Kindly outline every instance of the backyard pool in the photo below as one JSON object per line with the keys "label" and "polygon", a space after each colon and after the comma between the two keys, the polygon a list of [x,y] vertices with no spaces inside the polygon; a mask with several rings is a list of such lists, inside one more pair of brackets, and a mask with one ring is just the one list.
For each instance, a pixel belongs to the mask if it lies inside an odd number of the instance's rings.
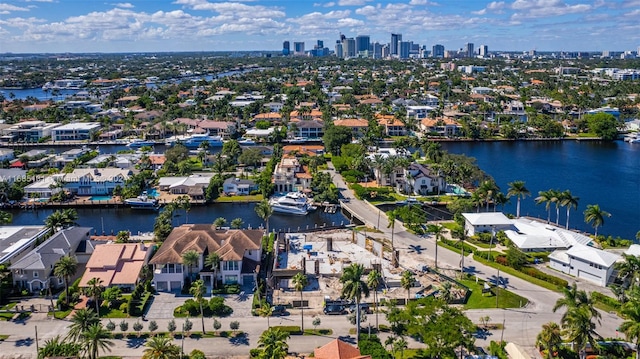
{"label": "backyard pool", "polygon": [[87,199],[87,200],[94,201],[108,201],[113,199],[113,197],[111,196],[92,196]]}

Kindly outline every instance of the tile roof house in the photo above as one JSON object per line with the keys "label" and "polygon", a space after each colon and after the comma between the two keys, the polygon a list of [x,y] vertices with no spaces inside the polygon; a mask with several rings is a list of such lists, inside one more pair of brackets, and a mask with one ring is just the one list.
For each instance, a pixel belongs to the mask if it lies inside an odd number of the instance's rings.
{"label": "tile roof house", "polygon": [[142,243],[108,243],[96,246],[86,265],[84,273],[79,284],[80,287],[87,287],[89,281],[93,278],[97,278],[101,280],[104,287],[116,286],[133,290],[138,281],[140,272],[143,267],[147,262],[151,253],[150,247],[146,246]]}
{"label": "tile roof house", "polygon": [[89,255],[93,252],[93,245],[90,241],[90,232],[92,228],[88,227],[72,227],[59,231],[10,266],[10,269],[13,273],[13,284],[17,286],[33,292],[51,287],[60,289],[64,284],[63,279],[53,276],[53,269],[56,262],[62,257],[66,255],[71,255],[77,258],[78,263],[86,263]]}
{"label": "tile roof house", "polygon": [[273,183],[277,192],[298,192],[307,191],[310,189],[312,176],[306,166],[301,165],[297,158],[283,157],[280,162],[275,166],[273,177]]}
{"label": "tile roof house", "polygon": [[394,116],[392,115],[381,115],[376,115],[376,119],[380,125],[384,126],[384,131],[387,136],[404,136],[407,134],[407,130],[405,124]]}
{"label": "tile roof house", "polygon": [[180,290],[184,285],[189,268],[183,264],[182,256],[186,251],[195,250],[199,255],[199,260],[193,271],[200,274],[200,278],[210,287],[213,283],[214,275],[210,268],[206,267],[204,262],[209,253],[217,252],[221,259],[219,270],[215,275],[217,280],[221,280],[225,283],[239,283],[243,285],[254,285],[259,268],[259,262],[261,258],[261,242],[264,235],[264,230],[220,230],[209,224],[186,224],[175,228],[163,243],[149,263],[154,266],[154,283],[157,290],[162,291],[171,291]]}
{"label": "tile roof house", "polygon": [[365,134],[367,129],[369,125],[368,121],[364,119],[356,119],[351,118],[347,119],[340,119],[333,122],[335,126],[342,126],[351,128],[352,132],[352,136],[355,138],[361,138]]}
{"label": "tile roof house", "polygon": [[317,359],[369,359],[372,357],[369,355],[361,355],[360,350],[343,341],[339,339],[335,339],[321,347],[314,350],[314,357]]}

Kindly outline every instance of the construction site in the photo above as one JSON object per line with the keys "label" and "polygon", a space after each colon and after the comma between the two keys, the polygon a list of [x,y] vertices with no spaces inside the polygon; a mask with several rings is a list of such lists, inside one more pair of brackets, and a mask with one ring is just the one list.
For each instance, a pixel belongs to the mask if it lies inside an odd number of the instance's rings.
{"label": "construction site", "polygon": [[[378,238],[374,238],[352,229],[336,229],[324,231],[301,233],[281,233],[276,241],[277,255],[274,262],[270,284],[273,291],[273,305],[283,304],[295,307],[303,306],[313,313],[320,314],[326,301],[340,299],[342,287],[340,279],[344,268],[354,263],[360,263],[365,269],[365,275],[372,270],[378,270],[382,275],[384,283],[377,289],[379,300],[393,299],[402,304],[407,299],[437,295],[444,282],[450,281],[447,277],[433,272],[427,264],[416,255],[399,258],[397,250],[395,261],[389,243]],[[295,291],[292,279],[298,273],[305,273],[309,283],[304,289],[301,303],[301,292]],[[401,275],[406,270],[412,271],[415,280],[409,291],[401,286]],[[454,297],[464,297],[466,290],[452,283],[451,289]],[[364,297],[363,302],[373,301],[371,295],[369,299]]]}

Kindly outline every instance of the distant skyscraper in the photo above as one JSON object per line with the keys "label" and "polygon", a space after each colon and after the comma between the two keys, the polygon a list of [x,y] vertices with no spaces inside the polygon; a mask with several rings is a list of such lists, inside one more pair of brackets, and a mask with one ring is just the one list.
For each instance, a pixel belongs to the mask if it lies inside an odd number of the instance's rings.
{"label": "distant skyscraper", "polygon": [[324,48],[324,45],[323,40],[317,40],[317,43],[316,48],[320,48],[318,49]]}
{"label": "distant skyscraper", "polygon": [[355,40],[356,42],[356,53],[359,55],[364,55],[368,56],[368,54],[370,46],[370,37],[367,35],[358,35]]}
{"label": "distant skyscraper", "polygon": [[468,43],[465,45],[466,51],[466,56],[469,57],[473,57],[475,56],[474,45],[473,43]]}
{"label": "distant skyscraper", "polygon": [[351,58],[356,56],[356,42],[354,38],[345,38],[342,44],[343,46],[343,52],[344,58]]}
{"label": "distant skyscraper", "polygon": [[487,57],[488,55],[488,46],[486,45],[480,45],[479,50],[479,55],[483,57]]}
{"label": "distant skyscraper", "polygon": [[409,58],[410,53],[412,46],[412,42],[406,41],[401,41],[400,43],[399,41],[398,57],[402,59],[406,59]]}
{"label": "distant skyscraper", "polygon": [[402,34],[393,34],[392,32],[391,36],[390,49],[390,55],[398,55],[399,53],[399,44],[402,40]]}
{"label": "distant skyscraper", "polygon": [[377,42],[373,44],[373,58],[378,59],[383,58],[383,45]]}
{"label": "distant skyscraper", "polygon": [[387,44],[386,44],[382,46],[382,58],[385,58],[390,57],[390,46]]}
{"label": "distant skyscraper", "polygon": [[305,43],[303,42],[294,42],[294,54],[297,55],[303,55],[305,52]]}
{"label": "distant skyscraper", "polygon": [[290,42],[288,41],[284,41],[283,44],[282,54],[285,56],[288,56],[290,53]]}
{"label": "distant skyscraper", "polygon": [[335,51],[335,55],[339,58],[343,58],[344,57],[343,48],[342,42],[339,40],[337,40],[336,43],[334,51]]}
{"label": "distant skyscraper", "polygon": [[445,49],[443,45],[437,44],[432,47],[432,57],[437,58],[444,58],[445,53]]}

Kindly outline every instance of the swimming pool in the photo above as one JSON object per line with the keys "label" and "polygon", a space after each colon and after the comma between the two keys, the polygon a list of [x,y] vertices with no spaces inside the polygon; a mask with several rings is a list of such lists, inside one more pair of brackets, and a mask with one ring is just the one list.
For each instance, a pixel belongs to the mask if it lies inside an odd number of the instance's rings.
{"label": "swimming pool", "polygon": [[159,195],[158,191],[154,188],[151,188],[147,190],[147,195],[152,198],[158,198],[159,196]]}
{"label": "swimming pool", "polygon": [[113,197],[111,196],[92,196],[87,200],[96,201],[107,201],[112,200]]}

